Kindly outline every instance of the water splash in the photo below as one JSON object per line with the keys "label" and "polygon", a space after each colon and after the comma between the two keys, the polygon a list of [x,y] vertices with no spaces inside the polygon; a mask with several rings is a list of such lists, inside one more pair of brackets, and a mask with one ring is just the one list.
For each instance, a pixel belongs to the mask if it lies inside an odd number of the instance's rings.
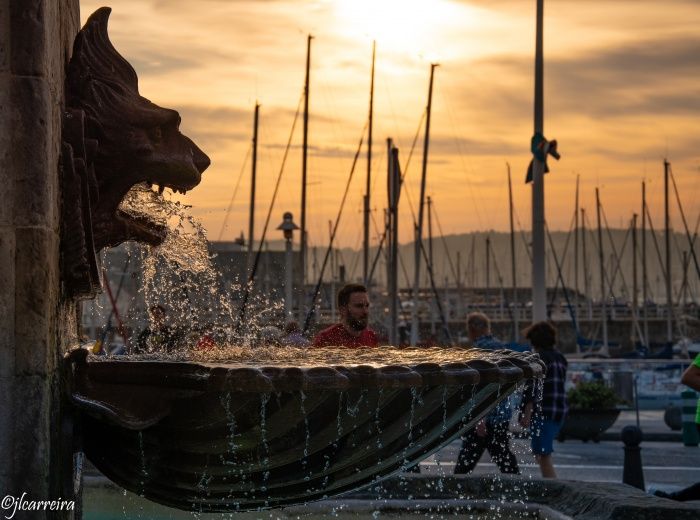
{"label": "water splash", "polygon": [[143,276],[142,291],[148,313],[149,326],[151,330],[158,328],[157,318],[151,310],[156,305],[163,306],[167,315],[167,323],[176,330],[165,348],[157,341],[137,341],[140,352],[185,351],[209,350],[214,344],[238,344],[249,345],[256,342],[270,317],[282,312],[282,302],[271,302],[253,290],[247,309],[245,323],[238,323],[238,304],[233,301],[242,294],[244,286],[240,280],[226,283],[215,267],[209,250],[206,231],[200,222],[189,213],[189,207],[177,201],[168,200],[144,185],[136,185],[127,195],[119,209],[139,219],[148,219],[168,228],[163,244],[155,247],[137,245]]}

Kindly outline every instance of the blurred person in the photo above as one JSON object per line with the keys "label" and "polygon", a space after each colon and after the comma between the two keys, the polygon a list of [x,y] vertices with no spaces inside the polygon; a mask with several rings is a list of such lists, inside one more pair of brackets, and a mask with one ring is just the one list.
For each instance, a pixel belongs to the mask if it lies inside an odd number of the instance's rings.
{"label": "blurred person", "polygon": [[556,331],[550,323],[543,321],[532,324],[523,334],[546,365],[546,371],[540,399],[536,394],[534,384],[529,383],[524,393],[521,407],[520,424],[525,428],[530,428],[531,434],[531,448],[544,478],[556,478],[556,473],[552,462],[553,442],[561,428],[568,410],[568,406],[565,389],[566,375],[568,364],[565,358],[556,348]]}
{"label": "blurred person", "polygon": [[340,322],[321,331],[314,337],[313,346],[317,347],[340,346],[353,348],[364,347],[378,347],[378,341],[377,334],[368,327],[369,311],[370,304],[367,289],[363,284],[347,284],[338,291],[337,298],[337,306],[340,316]]}
{"label": "blurred person", "polygon": [[[666,492],[659,490],[649,490],[652,494],[659,497],[682,502],[694,500],[700,500],[700,481],[690,486],[675,492]],[[698,354],[692,363],[684,372],[681,377],[681,383],[700,393],[700,354]],[[695,425],[700,435],[700,399],[697,404],[697,409],[695,419]]]}
{"label": "blurred person", "polygon": [[297,321],[291,320],[286,323],[284,330],[284,335],[279,342],[283,346],[306,347],[310,344],[309,340],[304,336]]}
{"label": "blurred person", "polygon": [[136,353],[140,353],[164,350],[168,352],[173,350],[177,347],[180,337],[180,335],[176,329],[167,325],[166,320],[167,315],[164,306],[157,304],[149,306],[149,325],[139,335],[136,342]]}
{"label": "blurred person", "polygon": [[[502,473],[513,474],[520,474],[517,460],[510,447],[510,435],[509,426],[512,414],[509,398],[505,399],[493,410],[462,438],[462,446],[459,452],[454,474],[464,474],[472,472],[485,450],[489,452],[492,459]],[[473,347],[489,350],[498,350],[508,348],[505,344],[493,336],[491,332],[490,320],[484,313],[474,312],[467,315],[467,331]]]}

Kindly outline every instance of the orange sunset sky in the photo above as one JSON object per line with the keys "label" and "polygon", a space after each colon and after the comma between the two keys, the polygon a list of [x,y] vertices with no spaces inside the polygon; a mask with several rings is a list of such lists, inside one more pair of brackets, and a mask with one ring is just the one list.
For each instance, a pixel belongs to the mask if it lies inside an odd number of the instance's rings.
{"label": "orange sunset sky", "polygon": [[[177,109],[182,114],[182,128],[213,160],[199,187],[182,198],[208,229],[210,239],[231,239],[247,228],[251,162],[243,163],[251,142],[255,100],[261,104],[256,232],[259,238],[303,86],[307,34],[313,34],[309,142],[308,230],[310,245],[328,243],[328,221],[335,218],[368,111],[372,39],[377,41],[372,207],[379,225],[386,202],[386,137],[394,137],[404,166],[427,102],[430,62],[440,62],[435,79],[427,185],[445,234],[491,229],[508,230],[506,161],[511,165],[519,226],[530,229],[530,187],[524,183],[532,132],[535,0],[279,0],[114,0],[109,30],[113,44],[138,72],[141,94],[161,106]],[[550,229],[568,229],[573,212],[576,174],[581,174],[581,204],[594,216],[594,188],[599,186],[609,223],[616,227],[626,226],[640,206],[641,181],[646,179],[655,228],[662,227],[663,157],[670,159],[691,228],[700,212],[700,2],[689,0],[549,0],[545,2],[545,136],[558,139],[562,161],[550,161],[551,173],[546,176],[546,211]],[[284,211],[292,211],[299,223],[302,134],[299,119],[267,238],[278,240],[282,234],[275,229]],[[367,165],[362,151],[340,227],[339,245],[360,248],[362,237],[361,211]],[[402,195],[402,242],[413,240],[408,199],[416,205],[419,193],[423,130],[406,175],[407,190]],[[240,171],[244,170],[226,229],[221,229]],[[82,22],[104,2],[82,0]],[[674,207],[674,227],[680,231],[683,225]]]}

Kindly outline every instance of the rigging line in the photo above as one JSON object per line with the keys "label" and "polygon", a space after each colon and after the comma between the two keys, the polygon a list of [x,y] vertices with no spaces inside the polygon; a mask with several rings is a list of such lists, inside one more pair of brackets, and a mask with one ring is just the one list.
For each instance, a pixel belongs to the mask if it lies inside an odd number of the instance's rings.
{"label": "rigging line", "polygon": [[[442,96],[445,102],[450,123],[453,129],[453,139],[457,147],[458,152],[465,176],[468,170],[465,162],[461,142],[454,136],[459,135],[464,135],[457,126],[453,117],[453,113],[448,96]],[[467,183],[476,212],[480,227],[483,228],[483,221],[482,217],[472,183]],[[442,95],[442,87],[438,85],[437,92]]]}
{"label": "rigging line", "polygon": [[304,98],[304,94],[302,92],[297,108],[285,150],[277,179],[268,211],[265,223],[251,271],[246,285],[242,303],[239,312],[236,327],[236,332],[240,332],[242,326],[246,308],[250,293],[258,268],[272,212],[275,202],[284,170],[300,111],[302,102]]}
{"label": "rigging line", "polygon": [[621,269],[621,257],[624,252],[631,230],[628,228],[624,238],[622,250],[620,255],[618,255],[602,205],[601,206],[601,212],[607,236],[612,248],[612,259],[610,267],[613,269],[612,277],[605,269],[605,276],[608,283],[608,288],[605,295],[615,299],[615,287],[614,285],[619,271],[621,280],[621,290],[622,296],[627,298],[629,297],[629,293],[625,279]]}
{"label": "rigging line", "polygon": [[[402,256],[400,246],[397,252],[400,267],[401,267],[404,278],[405,285],[410,287],[411,285],[406,267],[403,261],[403,257]],[[387,234],[386,228],[385,226],[384,238]],[[385,258],[388,253],[385,253]],[[375,225],[376,227],[376,220]]]}
{"label": "rigging line", "polygon": [[613,287],[618,271],[620,274],[623,295],[629,299],[629,290],[621,267],[621,263],[628,240],[631,234],[631,228],[628,226],[619,255],[618,254],[613,239],[604,209],[601,204],[601,211],[605,225],[608,238],[612,248],[616,263],[611,280],[610,294],[614,297]]}
{"label": "rigging line", "polygon": [[670,163],[669,165],[669,171],[681,216],[684,227],[689,244],[691,253],[698,276],[700,277],[700,267],[698,263],[697,257],[695,253],[694,243],[691,238],[684,211],[681,202],[675,178]]}
{"label": "rigging line", "polygon": [[236,183],[234,190],[227,209],[225,215],[218,237],[218,241],[222,241],[223,234],[227,225],[228,219],[232,210],[233,206],[243,175],[245,169],[252,150],[252,143],[248,148],[240,171]]}
{"label": "rigging line", "polygon": [[441,237],[446,256],[447,256],[448,262],[456,283],[457,284],[459,283],[458,276],[450,255],[446,240],[444,234],[438,214],[433,200],[432,210],[436,220]]}
{"label": "rigging line", "polygon": [[[377,247],[377,253],[372,263],[368,279],[372,281],[374,274],[380,256],[384,256],[386,262],[388,253],[384,250],[384,245],[387,235],[386,229],[384,233],[380,238],[379,243]],[[408,275],[401,256],[399,251],[398,256],[399,264],[401,265],[404,275],[406,284],[409,283],[408,279]],[[398,300],[401,307],[401,314],[403,317],[403,301],[399,292],[398,289],[396,295]],[[375,225],[376,228],[376,222]]]}
{"label": "rigging line", "polygon": [[[589,235],[591,242],[597,251],[599,251],[599,246],[596,235],[588,214],[586,212],[585,217],[582,221],[582,226],[589,225],[586,229]],[[588,334],[591,342],[590,349],[594,348],[601,328],[601,324],[600,320],[596,320],[592,334]],[[591,272],[587,278],[590,285],[593,285],[593,273]],[[605,295],[601,294],[601,301],[605,300]],[[593,297],[587,294],[587,298],[592,301]],[[607,280],[607,274],[604,270],[605,279]],[[577,342],[578,344],[578,337]]]}
{"label": "rigging line", "polygon": [[420,245],[422,253],[428,272],[432,290],[438,310],[443,330],[451,346],[454,346],[454,341],[450,332],[442,306],[437,288],[434,279],[432,265],[430,265],[428,256],[425,248],[425,244],[421,240]]}
{"label": "rigging line", "polygon": [[[399,264],[402,270],[404,277],[405,285],[410,287],[411,283],[409,280],[408,274],[399,248],[398,251],[398,256]],[[380,232],[375,218],[372,213],[371,218],[373,223],[377,234],[377,238],[380,239]],[[381,241],[384,242],[387,236],[387,230],[385,225],[385,229],[381,237]],[[379,248],[374,262],[376,263],[378,259],[380,252]],[[385,259],[387,254],[385,251],[384,255]],[[370,281],[372,278],[370,275]]]}
{"label": "rigging line", "polygon": [[376,235],[375,239],[377,239],[377,240],[382,236],[386,235],[386,226],[384,232],[380,231],[379,226],[377,223],[374,213],[370,213],[370,219],[372,222]]}
{"label": "rigging line", "polygon": [[417,226],[417,221],[409,187],[404,181],[407,174],[411,159],[415,150],[422,125],[427,113],[427,109],[423,111],[423,112],[415,135],[405,164],[401,174],[400,185],[406,194],[414,225],[414,230]]}
{"label": "rigging line", "polygon": [[[117,289],[115,297],[115,301],[119,302],[118,301],[120,295],[122,290],[128,267],[130,263],[131,257],[131,253],[127,251],[127,256],[126,261],[123,267],[119,283]],[[102,329],[102,332],[100,338],[100,345],[103,345],[107,335],[112,328],[112,318],[114,315],[115,309],[112,307],[108,316],[107,321]]]}
{"label": "rigging line", "polygon": [[391,113],[391,118],[394,124],[395,128],[395,135],[398,136],[394,139],[398,144],[400,149],[402,147],[399,136],[400,135],[399,130],[398,119],[395,112],[393,100],[391,92],[392,92],[384,78],[381,73],[376,75],[377,82],[381,82],[385,92],[388,102]]}
{"label": "rigging line", "polygon": [[496,255],[493,255],[492,261],[495,268],[500,290],[502,294],[501,299],[502,301],[505,300],[508,313],[511,320],[515,319],[514,318],[513,310],[511,307],[509,297],[504,290],[504,281],[499,268]]}
{"label": "rigging line", "polygon": [[[567,256],[571,233],[575,222],[575,215],[573,215],[568,230],[564,248],[562,255],[562,270],[563,268],[563,261]],[[550,305],[553,305],[556,298],[559,285],[559,279],[557,279],[552,296],[550,300]],[[550,240],[550,247],[552,248],[552,252],[556,259],[557,254],[554,245],[553,240]],[[562,288],[565,290],[564,281],[562,277]]]}
{"label": "rigging line", "polygon": [[664,264],[654,228],[648,204],[645,204],[645,209],[653,241],[657,255],[657,257],[662,274],[665,280],[667,275],[666,273],[666,269]]}
{"label": "rigging line", "polygon": [[567,233],[563,250],[561,258],[562,260],[561,266],[563,271],[564,268],[564,262],[567,257],[568,249],[570,243],[571,233],[573,229],[575,222],[575,215],[572,215],[569,227]]}
{"label": "rigging line", "polygon": [[[586,220],[589,225],[588,231],[592,242],[595,249],[594,253],[598,253],[600,255],[601,244],[598,242],[596,234],[594,231],[595,227],[592,224],[589,219],[588,214],[586,214]],[[610,277],[607,271],[607,269],[603,269],[603,276],[604,284],[607,283],[607,286],[610,287]],[[605,299],[607,294],[612,291],[603,291],[605,293],[600,295],[601,299]],[[590,279],[592,283],[593,280],[593,275],[591,272]],[[602,211],[602,204],[601,209]]]}
{"label": "rigging line", "polygon": [[566,263],[565,262],[568,257],[568,249],[570,242],[571,234],[574,227],[576,215],[574,213],[571,218],[571,220],[567,234],[564,247],[561,258],[562,260],[561,265],[563,271]]}
{"label": "rigging line", "polygon": [[513,209],[519,231],[525,247],[525,250],[528,256],[530,264],[532,262],[532,255],[530,245],[527,240],[524,229],[520,221],[518,213],[514,204]]}
{"label": "rigging line", "polygon": [[566,286],[563,279],[562,269],[560,264],[549,228],[545,221],[545,227],[549,241],[551,250],[555,263],[558,279],[560,280],[567,305],[573,323],[577,338],[578,340],[580,333],[576,317],[575,309],[572,307]]}
{"label": "rigging line", "polygon": [[[675,250],[677,258],[677,264],[682,258],[683,251],[681,248],[678,238],[678,233],[674,232],[673,232],[671,236],[672,241],[675,248]],[[688,260],[689,262],[689,267],[690,265],[690,261],[693,259],[689,256]]]}
{"label": "rigging line", "polygon": [[376,194],[378,181],[381,176],[376,172],[380,172],[383,170],[384,162],[384,158],[386,154],[386,147],[379,147],[382,151],[378,153],[373,152],[372,161],[372,180],[371,193],[372,199],[373,201]]}
{"label": "rigging line", "polygon": [[[359,254],[353,254],[353,262],[350,269],[348,277],[351,281],[354,277],[355,272],[359,262],[360,256]],[[353,250],[359,250],[360,241],[363,239],[362,232],[363,231],[361,227],[357,227],[357,232],[356,239]],[[344,256],[343,256],[342,252],[340,253],[344,261]]]}
{"label": "rigging line", "polygon": [[[262,117],[259,121],[259,131],[258,141],[259,145],[258,152],[259,156],[258,163],[259,168],[262,175],[262,165],[269,165],[277,163],[280,158],[279,154],[276,154],[277,150],[261,143],[272,142],[268,138],[270,134],[268,130],[267,118]],[[269,182],[274,184],[275,178],[275,171],[267,166],[263,169],[267,170],[264,175],[269,175]]]}
{"label": "rigging line", "polygon": [[373,279],[375,269],[379,259],[383,252],[383,247],[386,237],[386,232],[381,237],[378,243],[377,248],[377,252],[373,261],[368,278],[369,281]]}
{"label": "rigging line", "polygon": [[695,227],[693,236],[692,243],[693,248],[698,235],[698,233],[700,229],[700,214],[699,212]]}
{"label": "rigging line", "polygon": [[347,139],[341,137],[338,122],[338,118],[337,116],[338,112],[333,93],[333,90],[330,86],[325,84],[322,81],[316,80],[316,88],[320,93],[322,98],[325,102],[327,109],[323,112],[326,114],[330,113],[332,115],[328,119],[336,142],[339,143],[347,142]]}
{"label": "rigging line", "polygon": [[356,166],[362,147],[369,122],[367,121],[363,129],[357,150],[354,156],[351,169],[341,201],[338,213],[331,235],[328,247],[322,264],[320,274],[314,292],[309,311],[307,312],[303,328],[303,334],[307,333],[312,319],[315,313],[316,307],[316,303],[322,282],[325,270],[330,254],[342,214]]}
{"label": "rigging line", "polygon": [[[386,225],[383,233],[380,232],[376,219],[373,213],[370,213],[370,218],[373,224],[375,230],[377,243],[377,251],[374,258],[368,277],[368,281],[371,281],[373,279],[375,270],[380,257],[382,256],[383,249],[383,245],[386,239],[387,235],[387,230]],[[386,254],[383,255],[386,257]]]}
{"label": "rigging line", "polygon": [[687,277],[687,271],[689,267],[690,261],[690,257],[686,257],[686,262],[682,264],[683,275],[683,279],[682,284],[677,294],[677,295],[675,304],[680,310],[682,316],[686,307],[685,303],[682,301],[684,296],[689,295],[691,296],[691,300],[695,301],[692,295],[691,284]]}
{"label": "rigging line", "polygon": [[399,248],[398,254],[398,258],[400,267],[401,267],[404,278],[405,285],[406,287],[410,287],[412,286],[412,282],[411,282],[404,262],[403,259],[400,249]]}

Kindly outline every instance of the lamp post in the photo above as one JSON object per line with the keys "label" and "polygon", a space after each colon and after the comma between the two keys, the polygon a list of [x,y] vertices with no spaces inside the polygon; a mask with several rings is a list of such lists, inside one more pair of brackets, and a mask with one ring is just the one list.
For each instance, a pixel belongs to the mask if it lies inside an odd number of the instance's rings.
{"label": "lamp post", "polygon": [[285,242],[285,314],[286,318],[292,317],[292,282],[293,278],[292,257],[292,252],[293,232],[299,228],[293,221],[293,216],[291,212],[285,212],[283,216],[283,222],[276,228],[283,231]]}

